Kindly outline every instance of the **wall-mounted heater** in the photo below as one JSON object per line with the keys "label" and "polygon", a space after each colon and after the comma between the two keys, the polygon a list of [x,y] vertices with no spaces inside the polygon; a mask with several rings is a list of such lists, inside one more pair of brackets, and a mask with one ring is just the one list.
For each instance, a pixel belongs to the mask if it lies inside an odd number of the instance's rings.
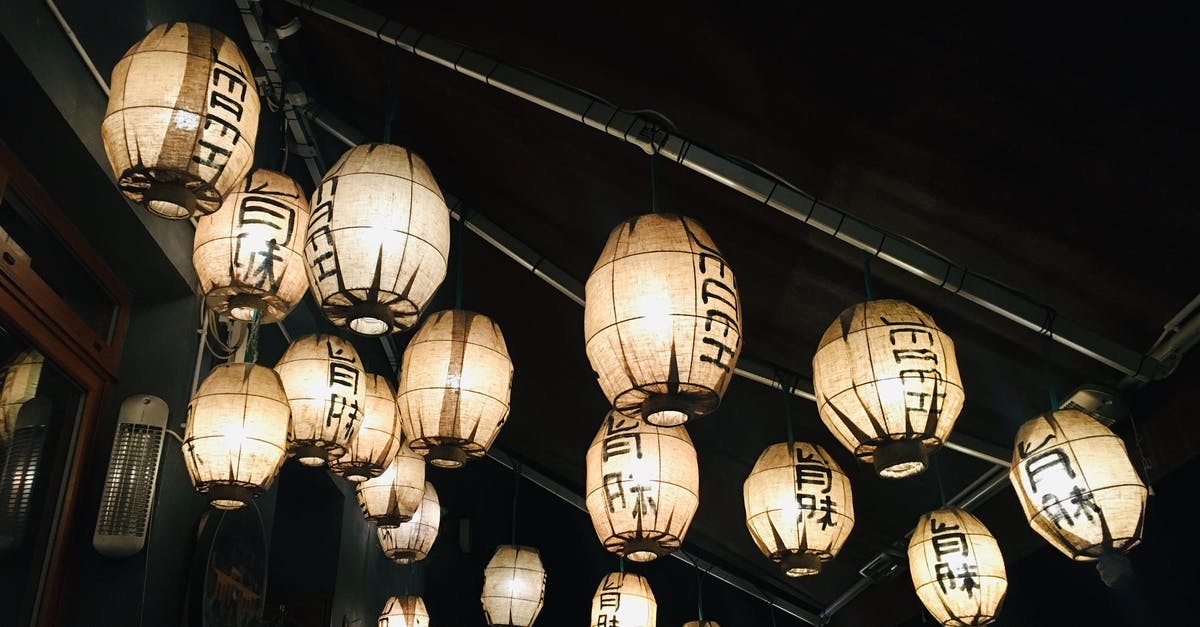
{"label": "wall-mounted heater", "polygon": [[126,399],[121,406],[92,545],[101,555],[114,558],[125,557],[138,553],[144,547],[149,526],[168,415],[168,405],[160,398],[148,395],[135,395]]}

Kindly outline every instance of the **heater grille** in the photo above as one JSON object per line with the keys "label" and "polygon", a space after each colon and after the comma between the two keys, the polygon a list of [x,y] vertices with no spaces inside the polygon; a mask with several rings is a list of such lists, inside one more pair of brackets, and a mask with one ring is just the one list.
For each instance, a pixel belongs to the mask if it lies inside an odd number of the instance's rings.
{"label": "heater grille", "polygon": [[28,426],[18,428],[14,431],[3,469],[3,480],[0,484],[0,537],[4,546],[9,548],[21,545],[24,541],[25,529],[30,513],[35,484],[40,468],[41,454],[47,431],[46,426]]}
{"label": "heater grille", "polygon": [[122,404],[111,453],[93,541],[98,552],[109,557],[124,557],[137,553],[144,546],[153,505],[161,452],[166,430],[167,406],[161,399],[146,394],[127,398]]}

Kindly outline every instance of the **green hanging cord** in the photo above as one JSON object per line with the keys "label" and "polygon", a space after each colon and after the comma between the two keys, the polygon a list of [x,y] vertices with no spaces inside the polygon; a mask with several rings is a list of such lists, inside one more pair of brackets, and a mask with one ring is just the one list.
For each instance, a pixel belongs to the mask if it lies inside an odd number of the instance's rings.
{"label": "green hanging cord", "polygon": [[625,566],[625,560],[624,556],[618,556],[619,566],[619,571],[622,575],[626,573]]}
{"label": "green hanging cord", "polygon": [[257,352],[260,312],[257,307],[253,312],[249,327],[247,339],[247,349],[245,355],[245,359],[246,363],[255,363]]}
{"label": "green hanging cord", "polygon": [[463,294],[463,282],[465,258],[465,227],[466,223],[469,219],[469,213],[466,209],[459,207],[459,218],[458,222],[455,226],[457,243],[456,258],[456,289],[455,310],[462,310]]}
{"label": "green hanging cord", "polygon": [[391,144],[392,128],[398,101],[397,95],[394,92],[389,99],[388,110],[385,117],[385,122],[383,132],[383,143],[387,144]]}
{"label": "green hanging cord", "polygon": [[658,128],[652,128],[651,142],[650,167],[651,189],[651,212],[657,214],[658,212],[658,199],[656,169],[656,164],[658,152],[658,148],[655,137],[658,131]]}
{"label": "green hanging cord", "polygon": [[795,443],[791,412],[790,411],[790,401],[795,384],[796,376],[781,369],[777,369],[776,375],[779,387],[783,394],[784,417],[786,426],[787,440],[789,454],[794,455]]}
{"label": "green hanging cord", "polygon": [[697,614],[698,620],[702,626],[705,621],[703,606],[703,574],[697,562],[693,556],[692,562],[696,569],[697,585]]}
{"label": "green hanging cord", "polygon": [[522,477],[521,470],[521,463],[514,461],[513,465],[514,477],[512,503],[512,524],[511,528],[512,538],[511,545],[517,546],[518,501],[519,489]]}
{"label": "green hanging cord", "polygon": [[866,300],[870,301],[874,300],[873,293],[873,288],[871,266],[872,255],[868,254],[865,250],[860,250],[860,255],[862,259]]}
{"label": "green hanging cord", "polygon": [[1051,349],[1053,341],[1053,325],[1055,314],[1051,311],[1047,311],[1047,319],[1046,332],[1043,336],[1042,354],[1045,372],[1045,376],[1050,406],[1050,412],[1057,411],[1060,407],[1056,389],[1051,358]]}

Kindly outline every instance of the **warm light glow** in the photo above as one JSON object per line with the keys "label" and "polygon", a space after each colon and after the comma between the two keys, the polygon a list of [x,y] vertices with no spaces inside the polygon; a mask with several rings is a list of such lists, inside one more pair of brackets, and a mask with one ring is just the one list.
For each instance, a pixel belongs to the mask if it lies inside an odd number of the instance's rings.
{"label": "warm light glow", "polygon": [[324,315],[333,323],[364,335],[380,335],[409,329],[417,324],[420,315],[445,277],[449,247],[449,211],[436,182],[423,159],[403,148],[387,144],[368,144],[352,148],[330,169],[312,197],[312,215],[306,233],[305,253],[311,290]]}
{"label": "warm light glow", "polygon": [[685,623],[683,627],[720,627],[716,621],[710,621],[706,620],[704,621],[692,621]]}
{"label": "warm light glow", "polygon": [[587,355],[604,393],[620,414],[645,417],[651,424],[673,427],[716,409],[732,375],[742,345],[740,307],[735,278],[706,231],[692,219],[668,214],[653,214],[634,217],[613,230],[587,282],[584,327]]}
{"label": "warm light glow", "polygon": [[939,329],[931,317],[910,304],[895,299],[864,302],[846,309],[825,332],[813,360],[813,383],[821,419],[843,445],[862,461],[874,463],[877,473],[884,478],[901,478],[924,472],[929,454],[946,442],[965,400],[952,340]]}
{"label": "warm light glow", "polygon": [[27,349],[14,356],[3,368],[3,382],[0,388],[0,445],[9,442],[16,426],[19,412],[24,404],[35,397],[44,363],[44,356],[32,349]]}
{"label": "warm light glow", "polygon": [[331,469],[351,481],[357,483],[380,475],[397,454],[402,436],[398,412],[395,401],[395,395],[390,383],[380,375],[366,374],[364,379],[366,400],[362,419],[357,434],[351,441],[345,454],[331,464]]}
{"label": "warm light glow", "polygon": [[485,569],[483,591],[481,597],[487,623],[494,627],[531,627],[541,610],[544,602],[546,574],[537,549],[523,546],[505,545],[499,547]]}
{"label": "warm light glow", "polygon": [[790,450],[787,443],[773,444],[762,453],[744,484],[743,493],[747,528],[761,552],[780,565],[787,576],[796,577],[819,573],[823,563],[835,557],[854,527],[854,512],[852,491],[848,478],[827,451],[818,445],[798,441]]}
{"label": "warm light glow", "polygon": [[444,468],[459,468],[468,460],[483,456],[507,419],[513,374],[513,367],[500,327],[485,315],[461,310],[448,310],[431,314],[411,340],[403,355],[397,397],[404,431],[414,451],[426,455],[430,464]]}
{"label": "warm light glow", "polygon": [[216,211],[224,195],[243,179],[252,164],[261,108],[252,71],[234,42],[221,33],[200,24],[173,22],[158,25],[126,52],[111,71],[111,92],[100,132],[110,165],[123,195],[164,218],[181,219]]}
{"label": "warm light glow", "polygon": [[1039,416],[1025,423],[1018,432],[1010,473],[1010,478],[1027,519],[1034,530],[1065,555],[1079,561],[1097,560],[1108,554],[1127,552],[1139,543],[1143,532],[1147,490],[1129,458],[1123,441],[1109,429],[1086,414],[1075,410],[1063,410]]}
{"label": "warm light glow", "polygon": [[300,186],[283,174],[255,168],[225,198],[217,212],[197,218],[192,260],[209,309],[243,321],[252,321],[255,310],[259,312],[259,322],[265,324],[282,320],[303,297],[309,287],[302,254],[304,229],[309,218],[308,203]]}
{"label": "warm light glow", "polygon": [[378,627],[429,627],[429,616],[423,599],[418,596],[394,596],[389,598],[378,620]]}
{"label": "warm light glow", "polygon": [[288,454],[297,457],[303,465],[317,466],[343,455],[361,425],[366,404],[366,377],[358,353],[348,341],[331,335],[308,335],[293,341],[275,367],[286,391],[292,414],[288,437]]}
{"label": "warm light glow", "polygon": [[188,472],[197,491],[209,497],[215,507],[234,510],[269,488],[285,457],[289,409],[278,375],[271,369],[253,364],[229,363],[216,366],[199,387],[188,407],[187,421],[182,449]]}
{"label": "warm light glow", "polygon": [[436,490],[431,483],[426,482],[421,504],[409,520],[394,527],[381,527],[376,531],[381,548],[387,557],[400,564],[407,564],[425,559],[435,542],[440,527],[441,507]]}
{"label": "warm light glow", "polygon": [[380,528],[396,526],[411,519],[414,513],[421,504],[425,487],[425,461],[422,456],[412,451],[407,444],[403,444],[395,458],[381,475],[358,484],[356,488],[357,499],[366,519],[376,523]]}
{"label": "warm light glow", "polygon": [[610,573],[601,582],[593,598],[590,623],[590,627],[657,627],[657,603],[653,593],[646,579],[640,575],[629,573]]}
{"label": "warm light glow", "polygon": [[586,462],[586,505],[599,538],[607,550],[637,562],[650,561],[679,549],[699,504],[699,483],[696,453],[685,427],[655,427],[636,417],[626,417],[610,411],[588,450]]}
{"label": "warm light glow", "polygon": [[1007,581],[1003,558],[997,543],[986,527],[973,515],[961,509],[951,508],[923,514],[908,544],[909,568],[915,590],[926,609],[943,625],[959,627],[985,625],[993,622],[1006,595]]}

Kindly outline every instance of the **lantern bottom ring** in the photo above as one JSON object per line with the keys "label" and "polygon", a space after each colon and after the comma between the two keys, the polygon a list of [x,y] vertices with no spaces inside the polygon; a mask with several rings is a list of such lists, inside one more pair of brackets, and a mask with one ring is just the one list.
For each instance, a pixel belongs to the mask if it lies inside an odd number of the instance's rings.
{"label": "lantern bottom ring", "polygon": [[465,450],[460,445],[449,443],[445,443],[436,445],[429,449],[426,457],[429,463],[437,468],[452,469],[460,468],[466,463],[468,456]]}
{"label": "lantern bottom ring", "polygon": [[210,499],[212,506],[218,509],[227,510],[240,509],[263,491],[257,486],[223,483],[211,483],[206,486],[200,486],[199,491]]}
{"label": "lantern bottom ring", "polygon": [[366,462],[341,462],[335,461],[330,463],[331,470],[353,483],[360,483],[369,479],[380,476],[385,469],[373,464]]}
{"label": "lantern bottom ring", "polygon": [[185,219],[196,213],[198,206],[195,196],[185,185],[178,183],[159,182],[150,184],[142,193],[143,201],[147,208],[157,215],[170,219]]}
{"label": "lantern bottom ring", "polygon": [[397,315],[383,302],[361,302],[351,306],[347,309],[345,317],[347,326],[355,333],[363,336],[372,337],[384,335],[398,329],[393,326]]}
{"label": "lantern bottom ring", "polygon": [[884,442],[878,445],[874,452],[874,466],[878,475],[885,478],[902,478],[916,475],[922,473],[928,465],[928,451],[921,440],[914,439],[910,440],[897,440]]}
{"label": "lantern bottom ring", "polygon": [[211,290],[206,298],[209,307],[219,313],[227,312],[230,317],[243,322],[252,322],[255,311],[259,312],[259,324],[276,321],[267,317],[270,305],[265,292],[261,294],[253,293],[245,293],[246,286],[231,287]]}
{"label": "lantern bottom ring", "polygon": [[669,534],[665,534],[653,538],[631,534],[627,536],[619,535],[612,538],[606,544],[608,549],[634,562],[643,563],[652,561],[660,557],[674,552],[681,544],[679,539]]}
{"label": "lantern bottom ring", "polygon": [[798,577],[818,574],[821,570],[822,565],[822,561],[818,555],[806,552],[804,553],[788,553],[780,559],[780,566],[785,575],[789,577]]}
{"label": "lantern bottom ring", "polygon": [[412,515],[384,515],[375,517],[364,517],[367,521],[375,523],[378,528],[383,529],[397,527],[412,520]]}
{"label": "lantern bottom ring", "polygon": [[659,427],[672,427],[682,425],[695,417],[695,400],[681,394],[652,394],[643,401],[641,408],[641,415],[644,421],[651,425]]}
{"label": "lantern bottom ring", "polygon": [[336,459],[345,453],[344,447],[328,443],[321,440],[295,440],[289,450],[289,455],[297,458],[300,463],[306,466],[315,467],[323,465],[330,459]]}
{"label": "lantern bottom ring", "polygon": [[418,561],[418,554],[414,551],[394,551],[387,554],[388,557],[398,564],[404,565],[413,563],[413,562]]}

